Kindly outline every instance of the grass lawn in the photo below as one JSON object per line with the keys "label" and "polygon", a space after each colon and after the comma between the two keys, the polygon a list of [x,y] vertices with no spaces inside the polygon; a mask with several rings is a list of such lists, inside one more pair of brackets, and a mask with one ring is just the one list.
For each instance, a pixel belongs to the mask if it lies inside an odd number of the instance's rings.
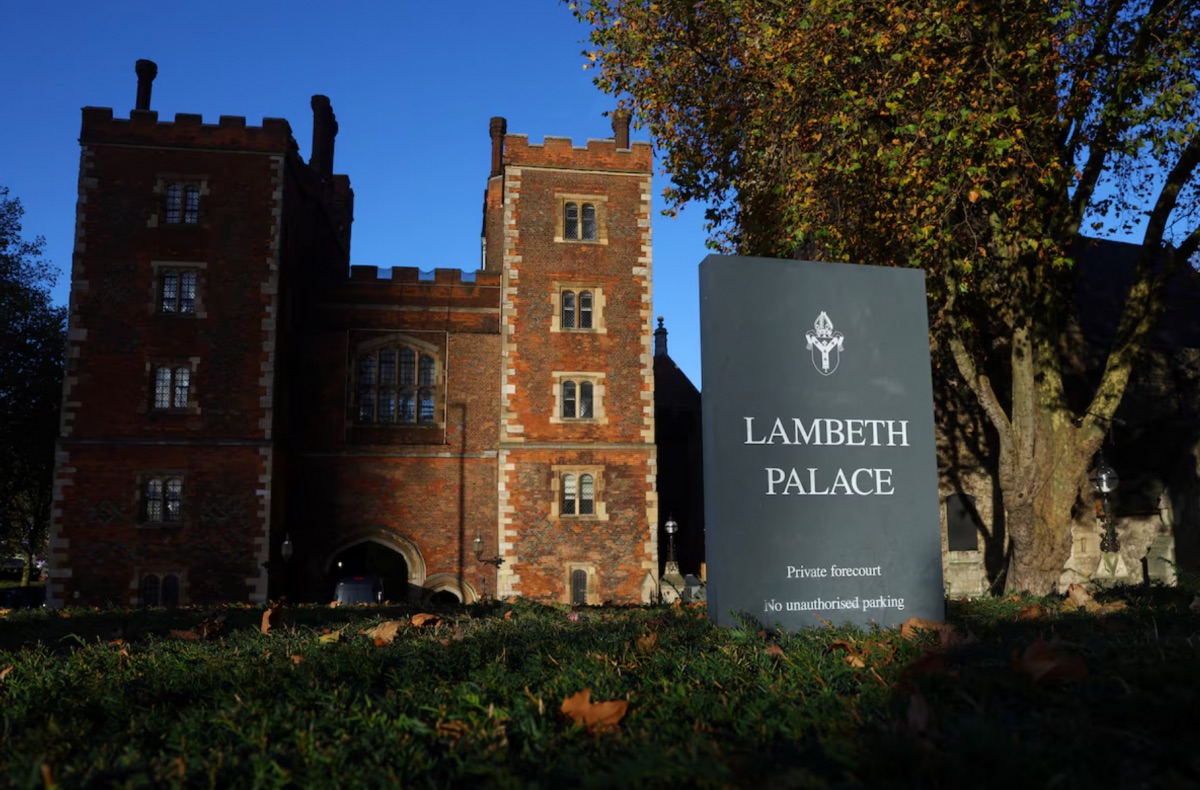
{"label": "grass lawn", "polygon": [[0,785],[16,787],[621,787],[1199,787],[1200,620],[1183,591],[1158,589],[1113,593],[1128,605],[1089,613],[1062,599],[950,602],[948,625],[888,632],[829,628],[769,634],[750,621],[737,629],[716,629],[696,607],[570,609],[518,601],[440,611],[440,621],[414,625],[415,610],[398,607],[285,607],[262,633],[262,607],[7,612],[0,617]]}

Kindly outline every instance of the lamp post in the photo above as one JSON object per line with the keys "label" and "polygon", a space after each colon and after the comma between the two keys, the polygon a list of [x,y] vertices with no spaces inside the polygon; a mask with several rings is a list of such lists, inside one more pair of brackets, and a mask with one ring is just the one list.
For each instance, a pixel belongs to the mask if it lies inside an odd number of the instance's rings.
{"label": "lamp post", "polygon": [[1102,451],[1099,452],[1090,479],[1094,490],[1099,498],[1101,506],[1101,516],[1104,527],[1104,532],[1100,546],[1102,553],[1116,553],[1121,549],[1109,501],[1109,495],[1118,488],[1119,477],[1114,469],[1107,464]]}
{"label": "lamp post", "polygon": [[486,564],[494,565],[497,569],[504,563],[504,559],[498,556],[486,559],[483,555],[483,542],[480,534],[478,533],[473,542],[473,552],[477,561]]}
{"label": "lamp post", "polygon": [[677,564],[675,553],[674,536],[678,529],[678,524],[673,518],[673,513],[664,524],[664,528],[668,536],[668,546],[667,565]]}

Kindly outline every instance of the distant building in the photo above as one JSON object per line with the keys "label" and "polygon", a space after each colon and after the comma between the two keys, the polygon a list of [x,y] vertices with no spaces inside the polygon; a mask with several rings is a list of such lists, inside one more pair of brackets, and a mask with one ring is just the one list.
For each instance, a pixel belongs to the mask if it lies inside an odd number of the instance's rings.
{"label": "distant building", "polygon": [[135,605],[289,599],[327,601],[338,577],[379,575],[391,600],[437,596],[469,602],[490,594],[569,603],[638,602],[654,598],[661,567],[655,388],[651,284],[651,147],[629,141],[629,116],[614,115],[614,137],[580,146],[553,136],[536,146],[494,117],[483,216],[483,269],[474,273],[349,266],[354,199],[348,176],[333,174],[337,124],[328,98],[313,96],[313,148],[305,164],[284,119],[248,127],[243,117],[222,116],[215,125],[187,113],[163,122],[149,106],[154,63],[138,61],[138,104],[126,121],[104,108],[84,107],[67,370],[50,550],[50,602]]}

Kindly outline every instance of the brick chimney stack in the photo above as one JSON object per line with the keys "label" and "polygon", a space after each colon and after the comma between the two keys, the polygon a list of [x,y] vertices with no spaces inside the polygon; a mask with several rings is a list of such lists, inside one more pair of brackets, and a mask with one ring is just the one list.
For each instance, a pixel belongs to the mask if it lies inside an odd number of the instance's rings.
{"label": "brick chimney stack", "polygon": [[314,95],[311,99],[311,106],[313,113],[312,151],[309,164],[318,174],[324,182],[329,182],[332,178],[334,166],[334,147],[338,126],[329,98],[323,95]]}
{"label": "brick chimney stack", "polygon": [[631,113],[628,109],[622,108],[615,110],[612,116],[612,126],[617,149],[628,149],[630,146],[630,135]]}
{"label": "brick chimney stack", "polygon": [[492,117],[490,121],[489,130],[492,146],[492,158],[490,178],[501,174],[503,160],[504,138],[507,128],[506,119],[502,117]]}
{"label": "brick chimney stack", "polygon": [[138,59],[135,64],[135,69],[138,79],[135,110],[150,110],[152,83],[157,74],[157,65],[153,61],[145,59]]}

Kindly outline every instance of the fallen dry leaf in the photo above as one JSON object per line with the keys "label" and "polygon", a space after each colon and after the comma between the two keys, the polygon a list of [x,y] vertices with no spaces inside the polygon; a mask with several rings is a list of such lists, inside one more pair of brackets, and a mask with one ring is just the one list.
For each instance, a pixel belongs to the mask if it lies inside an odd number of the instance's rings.
{"label": "fallen dry leaf", "polygon": [[417,613],[412,616],[410,621],[413,625],[418,627],[428,625],[433,626],[440,622],[441,618],[437,615],[425,613]]}
{"label": "fallen dry leaf", "polygon": [[9,665],[9,666],[0,671],[0,681],[4,680],[12,671],[15,665]]}
{"label": "fallen dry leaf", "polygon": [[261,633],[265,635],[269,633],[270,630],[273,626],[278,624],[278,614],[282,604],[271,603],[263,614],[261,624]]}
{"label": "fallen dry leaf", "polygon": [[1092,596],[1081,583],[1073,583],[1068,586],[1067,598],[1068,602],[1077,608],[1089,609],[1097,605]]}
{"label": "fallen dry leaf", "polygon": [[304,656],[299,654],[294,654],[290,656],[290,657],[293,664],[298,666],[304,662]]}
{"label": "fallen dry leaf", "polygon": [[638,637],[635,641],[635,648],[638,653],[643,654],[650,653],[655,648],[658,638],[658,634],[654,632],[648,632]]}
{"label": "fallen dry leaf", "polygon": [[944,649],[958,645],[971,644],[977,641],[976,637],[970,633],[964,636],[958,632],[952,624],[946,622],[934,621],[915,617],[911,617],[901,625],[901,636],[906,639],[918,638],[922,630],[938,634],[939,647]]}
{"label": "fallen dry leaf", "polygon": [[341,636],[341,631],[331,631],[331,632],[320,635],[318,641],[324,644],[340,642]]}
{"label": "fallen dry leaf", "polygon": [[375,627],[367,630],[364,632],[369,638],[373,639],[376,646],[379,646],[391,643],[395,639],[402,624],[400,621],[390,620],[381,623]]}
{"label": "fallen dry leaf", "polygon": [[1036,603],[1025,607],[1019,612],[1016,619],[1021,620],[1040,619],[1045,617],[1049,613],[1045,606]]}
{"label": "fallen dry leaf", "polygon": [[329,606],[331,609],[339,607],[341,604],[341,602],[336,600],[330,603]]}
{"label": "fallen dry leaf", "polygon": [[913,616],[907,619],[901,626],[901,637],[907,639],[912,639],[920,636],[921,631],[937,632],[947,624],[940,621],[933,621]]}
{"label": "fallen dry leaf", "polygon": [[1089,676],[1086,666],[1080,658],[1060,655],[1046,640],[1038,639],[1028,646],[1020,658],[1014,661],[1015,668],[1027,675],[1036,683],[1058,680],[1085,680]]}
{"label": "fallen dry leaf", "polygon": [[786,655],[785,651],[777,644],[772,644],[765,649],[765,654],[781,657],[785,657]]}
{"label": "fallen dry leaf", "polygon": [[192,641],[197,641],[200,639],[200,635],[194,631],[189,629],[190,630],[172,630],[168,632],[171,637]]}
{"label": "fallen dry leaf", "polygon": [[560,711],[577,723],[585,726],[590,730],[599,730],[617,726],[628,710],[628,700],[617,700],[595,703],[590,702],[590,689],[586,688],[563,701]]}
{"label": "fallen dry leaf", "polygon": [[4,616],[10,614],[13,610],[9,608],[0,608],[0,616]]}
{"label": "fallen dry leaf", "polygon": [[849,665],[856,668],[865,668],[865,663],[859,654],[857,647],[852,643],[846,640],[838,640],[830,644],[829,651],[842,650],[846,651],[846,655],[842,659]]}
{"label": "fallen dry leaf", "polygon": [[[503,619],[507,620],[511,620],[513,616],[512,609],[504,613]],[[567,619],[571,619],[571,615],[569,614]],[[575,614],[574,612],[570,614]],[[576,617],[577,620],[577,614]]]}

